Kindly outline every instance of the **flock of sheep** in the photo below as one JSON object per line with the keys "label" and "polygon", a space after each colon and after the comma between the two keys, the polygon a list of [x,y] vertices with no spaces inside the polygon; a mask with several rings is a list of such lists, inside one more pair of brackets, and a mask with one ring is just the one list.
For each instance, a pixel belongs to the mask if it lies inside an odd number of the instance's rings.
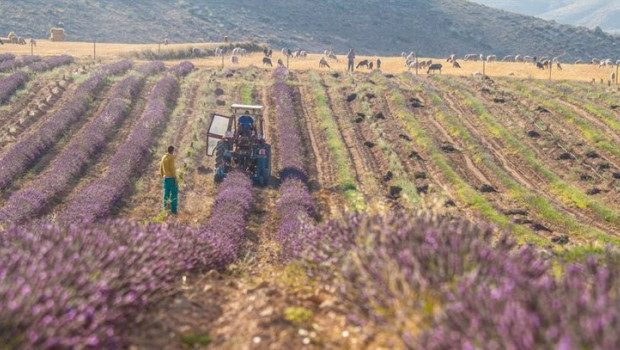
{"label": "flock of sheep", "polygon": [[[562,71],[561,56],[553,57],[541,57],[525,55],[509,55],[505,56],[500,60],[497,55],[468,54],[463,56],[463,61],[478,62],[514,62],[531,63],[537,68],[542,70],[554,67]],[[405,68],[409,70],[416,69],[426,69],[428,74],[437,71],[441,73],[443,65],[439,63],[434,63],[433,60],[420,60],[414,52],[407,53],[402,51],[401,55],[405,61]],[[319,68],[331,68],[330,63],[336,62],[340,62],[338,57],[332,50],[325,50],[319,60],[318,64]],[[286,48],[282,48],[280,52],[284,58],[306,59],[308,55],[308,51],[301,49],[293,50]],[[356,69],[364,67],[370,70],[376,68],[381,69],[381,59],[371,60],[365,59],[357,62]],[[247,55],[247,50],[242,48],[236,48],[232,50],[230,61],[234,65],[239,64],[240,57]],[[620,65],[620,59],[614,63],[612,59],[601,59],[593,58],[591,63],[600,67]],[[272,59],[272,50],[266,49],[263,51],[264,57],[262,62],[264,66],[273,66]],[[446,61],[454,68],[462,68],[456,56],[457,55],[450,55]],[[221,56],[225,53],[224,49],[218,48],[214,51],[216,56]],[[283,59],[278,59],[277,66],[284,66]],[[611,81],[615,81],[615,72],[610,75]],[[585,64],[585,61],[577,60],[574,64]]]}

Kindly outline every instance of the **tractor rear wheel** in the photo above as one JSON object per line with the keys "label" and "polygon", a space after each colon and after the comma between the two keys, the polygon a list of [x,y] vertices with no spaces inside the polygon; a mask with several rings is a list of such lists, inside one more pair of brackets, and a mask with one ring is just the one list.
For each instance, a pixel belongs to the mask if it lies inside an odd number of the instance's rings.
{"label": "tractor rear wheel", "polygon": [[228,141],[219,141],[215,149],[215,173],[214,177],[216,183],[220,183],[225,178],[228,168],[230,164],[230,158],[226,154],[229,150],[229,145]]}

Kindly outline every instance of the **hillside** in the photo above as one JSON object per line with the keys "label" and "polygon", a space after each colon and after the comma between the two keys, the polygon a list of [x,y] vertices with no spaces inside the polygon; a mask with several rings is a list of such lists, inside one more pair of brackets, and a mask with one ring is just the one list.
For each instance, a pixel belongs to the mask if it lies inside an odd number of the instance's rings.
{"label": "hillside", "polygon": [[18,4],[14,2],[0,2],[0,11],[7,15],[0,25],[0,34],[13,30],[22,36],[46,37],[51,26],[65,26],[70,40],[136,43],[156,42],[166,36],[173,42],[221,41],[225,34],[233,40],[253,39],[270,43],[276,47],[287,46],[319,51],[330,48],[340,51],[353,47],[366,54],[398,54],[402,51],[414,50],[426,56],[445,56],[452,53],[460,55],[468,53],[550,55],[566,54],[566,59],[614,56],[620,46],[620,38],[600,32],[558,24],[531,17],[504,12],[461,0],[392,0],[388,1],[362,0],[354,3],[337,0],[325,0],[313,2],[268,0],[259,2],[243,0],[211,1],[185,0],[165,2],[140,0],[129,2],[110,0],[96,2],[86,0],[57,2],[54,7],[41,11],[49,6],[39,0],[24,0]]}
{"label": "hillside", "polygon": [[521,14],[539,17],[548,20],[554,20],[564,24],[583,26],[590,28],[599,27],[605,31],[613,33],[620,33],[620,20],[618,20],[620,13],[620,3],[614,0],[554,0],[550,1],[522,0],[470,0],[473,2],[485,5],[491,7]]}

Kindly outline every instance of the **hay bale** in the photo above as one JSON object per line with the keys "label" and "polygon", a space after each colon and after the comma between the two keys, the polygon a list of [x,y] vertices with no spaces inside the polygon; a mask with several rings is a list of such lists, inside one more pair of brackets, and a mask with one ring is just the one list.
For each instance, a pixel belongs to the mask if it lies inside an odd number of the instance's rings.
{"label": "hay bale", "polygon": [[50,41],[61,42],[65,41],[66,39],[66,34],[64,28],[51,28],[50,33]]}

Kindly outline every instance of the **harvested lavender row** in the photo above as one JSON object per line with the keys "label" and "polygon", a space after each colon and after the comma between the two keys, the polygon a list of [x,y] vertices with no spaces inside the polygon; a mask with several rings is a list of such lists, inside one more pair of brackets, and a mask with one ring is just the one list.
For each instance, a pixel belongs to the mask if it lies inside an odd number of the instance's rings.
{"label": "harvested lavender row", "polygon": [[85,221],[93,221],[107,216],[116,204],[125,194],[132,185],[131,179],[141,160],[148,152],[157,131],[165,122],[171,107],[177,99],[179,85],[176,79],[170,76],[166,76],[159,81],[152,90],[146,107],[142,115],[128,137],[109,161],[107,174],[94,182],[81,193],[61,216],[62,220],[70,222]]}
{"label": "harvested lavender row", "polygon": [[20,58],[11,60],[4,61],[0,63],[0,72],[5,72],[17,69],[40,61],[42,57],[36,56],[25,56]]}
{"label": "harvested lavender row", "polygon": [[10,60],[14,60],[15,58],[14,54],[6,53],[4,54],[0,54],[0,63],[6,61]]}
{"label": "harvested lavender row", "polygon": [[[620,314],[620,256],[616,253],[610,254],[604,262],[590,261],[586,267],[574,265],[566,266],[561,277],[557,277],[550,263],[533,247],[525,246],[519,248],[505,235],[498,237],[491,229],[474,225],[463,219],[397,213],[386,215],[356,215],[328,223],[321,227],[306,230],[303,257],[309,262],[308,267],[315,275],[337,281],[342,300],[351,309],[350,322],[359,325],[371,322],[383,326],[399,337],[402,343],[394,346],[398,348],[442,349],[477,349],[481,343],[485,349],[565,349],[578,348],[615,349],[620,347],[620,318],[613,316]],[[338,265],[338,274],[333,270]]]}
{"label": "harvested lavender row", "polygon": [[193,71],[195,67],[194,66],[191,62],[187,61],[184,61],[179,64],[170,68],[169,71],[170,72],[179,78],[187,75]]}
{"label": "harvested lavender row", "polygon": [[128,116],[132,102],[137,97],[145,79],[129,76],[115,87],[110,100],[105,108],[80,134],[76,135],[52,164],[46,175],[36,180],[27,187],[13,194],[8,200],[5,207],[0,210],[0,221],[21,222],[40,213],[57,195],[66,189],[72,180],[81,173],[92,157],[104,147],[107,139],[119,123]]}
{"label": "harvested lavender row", "polygon": [[42,72],[56,68],[60,66],[66,65],[70,64],[74,62],[74,57],[66,55],[62,55],[60,56],[56,56],[45,59],[43,61],[37,62],[33,64],[28,67],[31,71],[36,72]]}
{"label": "harvested lavender row", "polygon": [[301,134],[293,105],[293,89],[285,82],[287,71],[283,68],[278,68],[274,73],[275,82],[272,90],[276,106],[276,119],[279,126],[280,154],[280,161],[283,168],[280,172],[281,184],[280,188],[281,196],[276,206],[281,218],[281,222],[276,238],[282,246],[281,254],[283,258],[288,259],[293,257],[301,251],[301,230],[304,223],[311,221],[311,216],[314,210],[314,203],[307,186],[308,179],[304,164],[303,146],[300,135]]}
{"label": "harvested lavender row", "polygon": [[8,187],[14,179],[25,171],[37,161],[42,154],[50,148],[67,129],[70,125],[78,120],[88,111],[92,98],[103,89],[106,84],[106,76],[95,72],[92,76],[82,83],[77,89],[72,99],[59,110],[54,113],[45,123],[40,126],[38,130],[23,138],[12,147],[8,151],[0,160],[0,162],[3,166],[0,170],[0,189],[4,189]]}
{"label": "harvested lavender row", "polygon": [[23,72],[16,72],[0,81],[0,104],[7,102],[14,93],[19,89],[26,85],[28,81],[28,76]]}

